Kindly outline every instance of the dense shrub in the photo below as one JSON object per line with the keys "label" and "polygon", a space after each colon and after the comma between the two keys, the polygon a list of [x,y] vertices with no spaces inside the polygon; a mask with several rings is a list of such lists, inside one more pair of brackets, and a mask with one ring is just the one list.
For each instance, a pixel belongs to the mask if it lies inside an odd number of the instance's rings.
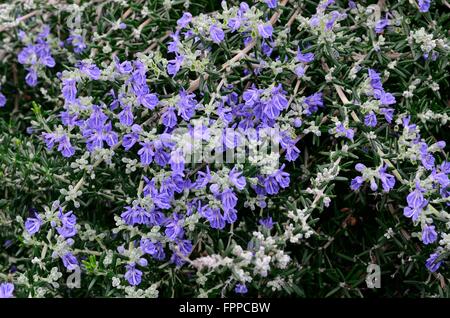
{"label": "dense shrub", "polygon": [[[311,1],[263,0],[252,2],[222,1],[75,1],[34,1],[0,4],[0,128],[0,240],[0,297],[175,297],[223,297],[238,294],[253,296],[344,297],[387,296],[449,296],[447,258],[450,251],[450,164],[447,150],[449,115],[449,32],[450,6],[447,1]],[[381,268],[381,288],[372,288],[366,279],[372,264]]]}

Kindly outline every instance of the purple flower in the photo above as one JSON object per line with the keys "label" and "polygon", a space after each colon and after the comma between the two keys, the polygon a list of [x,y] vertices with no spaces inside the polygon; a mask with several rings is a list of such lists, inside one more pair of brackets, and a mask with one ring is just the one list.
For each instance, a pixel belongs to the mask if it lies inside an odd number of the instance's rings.
{"label": "purple flower", "polygon": [[408,206],[404,208],[404,216],[409,217],[407,218],[412,218],[413,221],[415,221],[417,220],[419,216],[422,211],[422,208],[420,207],[416,207],[412,208]]}
{"label": "purple flower", "polygon": [[258,32],[260,36],[264,38],[268,38],[272,36],[273,30],[273,26],[270,24],[259,24],[258,27]]}
{"label": "purple flower", "polygon": [[229,179],[230,181],[237,189],[242,190],[245,188],[246,184],[246,180],[244,176],[240,176],[242,175],[242,172],[236,171],[238,170],[234,167],[230,172],[229,175]]}
{"label": "purple flower", "polygon": [[223,229],[225,226],[225,220],[222,214],[221,213],[219,208],[213,208],[207,207],[203,213],[204,215],[210,223],[211,228],[216,229]]}
{"label": "purple flower", "polygon": [[[35,44],[30,44],[21,50],[18,55],[18,59],[19,63],[30,67],[27,68],[28,72],[25,79],[27,84],[32,87],[37,86],[37,73],[41,66],[49,67],[51,68],[55,66],[55,61],[51,54],[51,49],[49,44],[46,39],[49,34],[50,30],[48,26],[44,26],[42,32],[38,34]],[[24,36],[23,31],[20,35]]]}
{"label": "purple flower", "polygon": [[185,166],[185,159],[183,153],[181,149],[178,149],[171,152],[169,161],[171,168],[171,170],[175,173],[183,174],[183,173]]}
{"label": "purple flower", "polygon": [[434,144],[440,149],[444,149],[446,146],[446,142],[444,141],[439,141]]}
{"label": "purple flower", "polygon": [[243,94],[243,98],[245,102],[245,104],[249,106],[253,106],[255,103],[259,101],[260,94],[260,90],[259,90],[255,88],[250,88],[252,89],[247,89]]}
{"label": "purple flower", "polygon": [[345,126],[341,123],[340,122],[336,124],[336,133],[344,136],[350,140],[354,141],[353,140],[354,136],[354,130],[350,128],[345,128]]}
{"label": "purple flower", "polygon": [[50,53],[47,54],[43,56],[40,56],[40,61],[42,64],[43,65],[47,67],[52,68],[55,66],[55,61],[51,55],[50,57]]}
{"label": "purple flower", "polygon": [[279,169],[273,174],[269,176],[264,179],[264,187],[267,193],[272,195],[278,193],[280,188],[285,188],[289,186],[290,181],[289,174],[286,172],[282,171],[284,168],[284,163],[280,169]]}
{"label": "purple flower", "polygon": [[285,156],[286,160],[291,161],[295,161],[298,157],[300,153],[300,151],[296,146],[296,141],[291,138],[286,132],[281,133],[282,137],[280,141],[282,148],[286,150],[286,154]]}
{"label": "purple flower", "polygon": [[159,102],[159,101],[158,97],[154,94],[146,94],[141,97],[140,96],[140,101],[143,106],[149,109],[153,110]]}
{"label": "purple flower", "polygon": [[[380,103],[383,105],[388,105],[395,104],[396,102],[395,98],[391,93],[387,93],[383,91],[382,90],[379,96]],[[377,97],[376,95],[375,97]]]}
{"label": "purple flower", "polygon": [[310,115],[318,111],[318,107],[323,107],[323,94],[320,92],[319,92],[305,98],[304,103],[305,103],[307,107],[305,110],[306,115]]}
{"label": "purple flower", "polygon": [[122,142],[122,146],[128,151],[139,139],[139,134],[142,130],[141,126],[134,124],[131,128],[132,132],[123,136]]}
{"label": "purple flower", "polygon": [[308,53],[302,54],[302,53],[299,47],[297,51],[297,55],[296,57],[297,61],[304,63],[309,63],[313,61],[315,57],[316,56],[312,53]]}
{"label": "purple flower", "polygon": [[211,39],[214,43],[218,44],[224,40],[225,35],[222,29],[216,25],[215,24],[211,26],[209,30]]}
{"label": "purple flower", "polygon": [[136,269],[134,262],[133,264],[126,265],[126,272],[124,276],[127,281],[128,281],[130,285],[135,286],[140,284],[142,279],[142,271]]}
{"label": "purple flower", "polygon": [[75,126],[79,126],[82,125],[83,121],[78,119],[78,113],[71,113],[68,111],[64,111],[60,113],[61,121],[64,124],[62,125],[68,126],[71,128]]}
{"label": "purple flower", "polygon": [[162,121],[163,125],[169,128],[172,128],[176,126],[177,124],[177,117],[175,112],[175,108],[172,106],[170,107],[168,107],[161,117],[162,117]]}
{"label": "purple flower", "polygon": [[321,3],[320,3],[317,9],[318,9],[323,11],[327,9],[330,5],[335,3],[335,0],[328,0]]}
{"label": "purple flower", "polygon": [[34,87],[36,86],[38,82],[37,81],[37,73],[34,69],[30,68],[29,70],[28,68],[28,72],[25,78],[26,82],[30,87]]}
{"label": "purple flower", "polygon": [[368,69],[368,73],[370,80],[370,84],[373,90],[373,96],[380,101],[381,105],[385,105],[383,106],[394,104],[396,103],[395,97],[390,93],[385,92],[382,85],[380,74],[375,71],[372,69]]}
{"label": "purple flower", "polygon": [[170,261],[171,263],[176,265],[176,267],[180,267],[184,265],[186,262],[181,256],[175,250],[170,259]]}
{"label": "purple flower", "polygon": [[428,12],[429,10],[429,8],[431,4],[431,0],[418,0],[419,10],[421,12]]}
{"label": "purple flower", "polygon": [[421,162],[423,166],[424,167],[428,170],[433,170],[435,166],[435,159],[433,155],[427,152],[421,154]]}
{"label": "purple flower", "polygon": [[119,114],[119,119],[121,124],[127,126],[131,126],[133,123],[134,118],[133,114],[131,110],[131,106],[126,105],[123,109]]}
{"label": "purple flower", "polygon": [[179,55],[177,55],[174,60],[169,60],[167,66],[167,70],[169,75],[173,75],[171,76],[173,77],[178,73],[181,68],[184,58],[183,56]]}
{"label": "purple flower", "polygon": [[142,266],[144,267],[148,265],[148,261],[144,258],[139,258],[137,261],[138,265]]}
{"label": "purple flower", "polygon": [[41,218],[38,213],[36,213],[34,218],[27,218],[26,222],[25,223],[25,228],[30,235],[32,235],[38,232],[43,223]]}
{"label": "purple flower", "polygon": [[277,7],[278,5],[278,0],[264,0],[264,1],[267,5],[269,8],[273,9]]}
{"label": "purple flower", "polygon": [[305,68],[302,66],[300,65],[296,67],[295,70],[295,74],[300,78],[302,78],[305,74]]}
{"label": "purple flower", "polygon": [[137,215],[138,217],[139,211],[138,213],[139,207],[133,207],[127,206],[126,205],[125,210],[121,215],[122,220],[127,224],[129,225],[133,225],[138,222]]}
{"label": "purple flower", "polygon": [[27,65],[25,64],[31,65],[29,64],[33,65],[37,63],[36,47],[33,45],[28,45],[19,52],[18,57],[18,61],[20,64]]}
{"label": "purple flower", "polygon": [[178,250],[180,251],[183,256],[187,257],[192,252],[193,246],[191,241],[189,240],[178,240],[177,243]]}
{"label": "purple flower", "polygon": [[434,252],[436,253],[432,253],[426,261],[426,264],[425,264],[427,268],[430,272],[436,272],[442,264],[442,261],[437,261],[438,257],[439,259],[440,253],[438,252]]}
{"label": "purple flower", "polygon": [[158,260],[164,260],[166,256],[162,243],[158,242],[155,245],[157,251],[156,252],[152,257]]}
{"label": "purple flower", "polygon": [[375,32],[378,33],[378,34],[383,32],[385,28],[389,25],[389,20],[386,18],[385,18],[377,21],[375,25]]}
{"label": "purple flower", "polygon": [[129,74],[133,71],[133,67],[130,61],[125,61],[121,63],[118,57],[116,56],[113,57],[113,58],[117,72],[118,72],[121,74]]}
{"label": "purple flower", "polygon": [[[250,36],[246,36],[248,37],[244,37],[243,42],[244,46],[246,46],[250,44],[253,40],[254,39]],[[248,71],[246,68],[244,71]],[[247,75],[246,73],[245,75]]]}
{"label": "purple flower", "polygon": [[63,135],[63,136],[59,138],[59,142],[58,151],[60,151],[63,156],[67,158],[72,156],[75,152],[75,150],[72,146],[70,142],[70,139],[65,135]]}
{"label": "purple flower", "polygon": [[44,49],[48,51],[46,51],[42,52],[41,48],[39,48],[39,54],[38,52],[39,58],[39,62],[43,64],[42,65],[52,68],[53,66],[54,68],[56,64],[54,59],[53,58],[50,54],[50,47]]}
{"label": "purple flower", "polygon": [[0,298],[11,298],[13,297],[14,285],[11,283],[4,282],[6,283],[0,283]]}
{"label": "purple flower", "polygon": [[77,259],[72,253],[68,252],[69,253],[64,254],[61,258],[63,262],[63,265],[69,270],[74,270],[79,267],[79,264]]}
{"label": "purple flower", "polygon": [[288,105],[288,101],[284,94],[284,92],[282,89],[281,84],[272,89],[272,96],[271,100],[267,103],[266,103],[264,108],[264,112],[269,118],[274,119],[278,117],[281,111],[287,107]]}
{"label": "purple flower", "polygon": [[[211,180],[212,176],[211,177],[209,166],[206,167],[206,172],[201,171],[197,172],[197,176],[196,180],[192,185],[194,189],[202,189],[206,187]],[[232,173],[230,170],[230,175],[232,175]],[[231,182],[232,180],[230,176],[230,180]]]}
{"label": "purple flower", "polygon": [[325,25],[326,29],[327,30],[331,30],[333,27],[335,23],[340,16],[340,13],[337,11],[332,11],[331,14],[331,18],[327,21]]}
{"label": "purple flower", "polygon": [[162,244],[159,242],[154,243],[149,239],[142,239],[140,242],[140,246],[142,251],[147,254],[151,255],[152,257],[156,259],[161,260],[165,258],[165,255]]}
{"label": "purple flower", "polygon": [[74,33],[67,38],[67,42],[73,46],[75,54],[76,53],[81,53],[86,49],[87,45],[86,45],[82,36],[78,34],[74,34]]}
{"label": "purple flower", "polygon": [[300,150],[296,147],[294,143],[290,144],[289,144],[286,149],[286,154],[285,156],[286,160],[291,161],[291,162],[296,160],[298,157],[300,153]]}
{"label": "purple flower", "polygon": [[428,201],[424,198],[422,189],[416,185],[416,189],[409,194],[408,193],[407,200],[408,206],[404,208],[404,215],[407,217],[412,218],[413,221],[416,221],[418,218],[423,209],[424,208],[425,208],[428,203]]}
{"label": "purple flower", "polygon": [[227,25],[231,30],[231,32],[234,32],[240,28],[241,24],[241,19],[237,17],[236,18],[232,18],[228,21]]}
{"label": "purple flower", "polygon": [[153,148],[153,144],[150,142],[146,142],[144,143],[139,143],[143,146],[142,147],[138,152],[139,157],[140,155],[140,160],[142,165],[149,165],[152,163],[154,154]]}
{"label": "purple flower", "polygon": [[245,284],[237,284],[234,289],[235,293],[240,294],[245,294],[249,291],[248,290]]}
{"label": "purple flower", "polygon": [[157,248],[155,244],[149,239],[141,239],[140,243],[140,247],[143,252],[147,254],[153,255],[157,253]]}
{"label": "purple flower", "polygon": [[423,192],[420,188],[416,188],[415,190],[408,194],[407,199],[408,206],[413,208],[417,208],[422,207],[424,203],[426,200],[424,199]]}
{"label": "purple flower", "polygon": [[350,188],[355,191],[359,189],[362,185],[364,183],[364,179],[360,176],[357,176],[351,180]]}
{"label": "purple flower", "polygon": [[61,226],[56,228],[57,232],[62,236],[65,238],[69,238],[74,236],[77,232],[76,225],[76,216],[72,213],[74,212],[70,211],[64,214],[61,208],[60,207],[60,212],[59,210],[58,216],[62,224]]}
{"label": "purple flower", "polygon": [[373,89],[376,90],[383,90],[381,80],[380,74],[376,72],[376,71],[372,69],[368,69],[368,74],[370,79],[370,83]]}
{"label": "purple flower", "polygon": [[369,127],[375,127],[377,123],[377,119],[375,113],[372,111],[371,111],[365,116],[364,120],[364,124]]}
{"label": "purple flower", "polygon": [[248,4],[244,2],[241,2],[239,6],[239,12],[241,15],[246,13],[250,8]]}
{"label": "purple flower", "polygon": [[192,14],[188,12],[184,12],[182,17],[181,18],[177,20],[177,24],[180,28],[184,28],[191,22],[192,18]]}
{"label": "purple flower", "polygon": [[378,176],[382,183],[383,191],[388,192],[395,186],[395,178],[393,175],[386,173],[387,167],[388,166],[384,166],[380,168],[378,172]]}
{"label": "purple flower", "polygon": [[4,107],[6,103],[6,99],[5,95],[0,92],[0,107]]}
{"label": "purple flower", "polygon": [[224,211],[224,219],[230,224],[234,223],[237,219],[237,210],[233,209],[229,209],[229,210]]}
{"label": "purple flower", "polygon": [[274,177],[272,176],[268,176],[264,181],[264,187],[267,193],[273,195],[273,194],[277,194],[279,191],[279,186]]}
{"label": "purple flower", "polygon": [[410,116],[406,116],[408,117],[403,117],[402,119],[402,123],[404,127],[404,128],[408,129],[409,132],[411,132],[415,130],[416,130],[417,126],[415,124],[411,124],[410,126],[409,122],[410,124]]}
{"label": "purple flower", "polygon": [[46,132],[42,133],[43,138],[45,143],[48,150],[52,149],[54,147],[55,143],[57,140],[56,134],[54,133],[49,133]]}
{"label": "purple flower", "polygon": [[158,145],[158,141],[156,141],[155,144],[155,151],[154,160],[159,166],[163,167],[168,164],[168,163],[170,159],[170,154],[164,151],[165,150],[161,147],[163,146],[156,146]]}
{"label": "purple flower", "polygon": [[98,80],[100,78],[101,72],[101,71],[95,64],[86,62],[81,62],[77,63],[77,65],[78,69],[79,68],[81,72],[87,75],[92,79],[94,80]]}
{"label": "purple flower", "polygon": [[270,230],[271,229],[272,229],[275,223],[274,221],[273,223],[272,217],[266,217],[268,218],[261,219],[259,220],[259,224],[266,228]]}
{"label": "purple flower", "polygon": [[282,109],[279,108],[278,105],[270,101],[266,103],[265,103],[263,107],[263,111],[266,116],[271,119],[276,119],[280,114]]}
{"label": "purple flower", "polygon": [[195,99],[195,94],[190,94],[183,90],[181,90],[179,94],[179,100],[177,104],[178,108],[178,115],[182,117],[185,121],[189,121],[194,115],[196,106],[197,106],[197,103]]}
{"label": "purple flower", "polygon": [[393,119],[394,109],[390,108],[381,108],[380,111],[385,117],[386,121],[389,123],[391,123]]}
{"label": "purple flower", "polygon": [[421,155],[420,157],[422,165],[428,170],[432,170],[434,168],[435,164],[435,159],[432,154],[431,155],[428,151],[428,145],[427,147],[426,143],[422,143],[420,150]]}
{"label": "purple flower", "polygon": [[425,245],[431,244],[432,243],[436,241],[438,236],[435,230],[435,226],[431,225],[425,225],[422,232],[422,240]]}
{"label": "purple flower", "polygon": [[234,193],[234,192],[229,189],[224,190],[221,195],[222,206],[224,211],[228,211],[234,209],[237,203],[237,197]]}
{"label": "purple flower", "polygon": [[118,141],[117,133],[113,132],[111,122],[105,123],[108,118],[102,111],[100,107],[94,105],[92,115],[85,121],[85,124],[82,128],[82,132],[83,136],[86,140],[88,150],[93,151],[99,148],[103,148],[103,142],[105,141],[111,147],[115,145]]}
{"label": "purple flower", "polygon": [[183,224],[183,220],[181,216],[180,216],[176,213],[174,213],[172,217],[167,220],[165,225],[166,227],[165,231],[165,235],[171,240],[175,240],[178,238],[182,238],[184,234],[184,230],[182,224]]}
{"label": "purple flower", "polygon": [[62,82],[62,93],[64,98],[66,102],[71,102],[75,101],[77,93],[77,87],[76,85],[77,83],[75,79],[64,79]]}
{"label": "purple flower", "polygon": [[270,57],[271,53],[272,55],[273,49],[269,44],[264,41],[263,41],[261,45],[261,49],[263,54],[269,57]]}
{"label": "purple flower", "polygon": [[290,182],[290,174],[284,171],[283,170],[285,166],[285,164],[284,164],[274,173],[275,179],[282,188],[286,188],[289,186]]}
{"label": "purple flower", "polygon": [[446,188],[450,185],[450,181],[448,176],[446,173],[442,172],[437,172],[437,170],[435,169],[433,169],[431,174],[431,178],[438,183],[441,187],[445,189]]}
{"label": "purple flower", "polygon": [[172,39],[172,41],[168,42],[168,53],[179,53],[179,48],[180,42],[179,33],[177,32],[175,33],[170,35],[170,36]]}

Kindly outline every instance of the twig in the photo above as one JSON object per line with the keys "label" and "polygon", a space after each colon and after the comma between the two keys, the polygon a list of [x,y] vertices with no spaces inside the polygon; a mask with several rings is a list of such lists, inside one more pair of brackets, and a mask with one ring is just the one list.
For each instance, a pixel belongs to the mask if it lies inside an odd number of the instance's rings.
{"label": "twig", "polygon": [[297,9],[291,17],[287,23],[287,27],[290,28],[293,23],[296,19],[299,14],[300,14],[301,10],[299,9]]}

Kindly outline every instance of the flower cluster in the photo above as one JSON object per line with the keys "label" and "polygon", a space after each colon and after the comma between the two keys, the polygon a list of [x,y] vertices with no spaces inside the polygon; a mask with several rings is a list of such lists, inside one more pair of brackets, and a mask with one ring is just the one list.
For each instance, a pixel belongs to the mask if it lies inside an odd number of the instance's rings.
{"label": "flower cluster", "polygon": [[18,62],[26,67],[28,73],[25,78],[27,84],[32,87],[36,86],[38,83],[38,74],[46,68],[51,68],[55,67],[55,61],[52,55],[51,47],[48,41],[48,37],[50,33],[50,29],[49,26],[44,26],[40,32],[33,41],[29,39],[24,31],[20,31],[19,38],[28,45],[22,49],[18,55]]}
{"label": "flower cluster", "polygon": [[71,251],[71,246],[75,243],[73,238],[77,233],[77,219],[73,212],[71,211],[64,213],[59,201],[55,201],[51,208],[47,208],[44,215],[43,215],[33,210],[34,215],[26,219],[24,223],[25,229],[29,236],[26,238],[32,241],[32,236],[37,235],[48,223],[50,226],[49,233],[53,234],[53,229],[56,230],[56,237],[57,245],[54,249],[52,256],[54,258],[60,257],[64,266],[69,270],[75,270],[79,265],[78,261]]}

